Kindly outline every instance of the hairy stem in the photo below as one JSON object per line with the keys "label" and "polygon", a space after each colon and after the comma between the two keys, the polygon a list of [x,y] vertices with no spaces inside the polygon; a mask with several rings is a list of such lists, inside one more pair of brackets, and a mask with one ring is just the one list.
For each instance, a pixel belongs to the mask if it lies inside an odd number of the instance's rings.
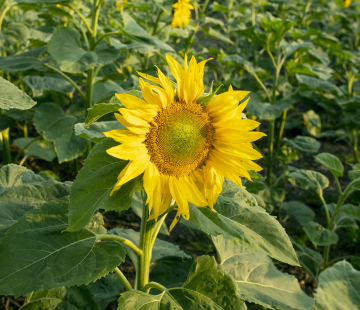
{"label": "hairy stem", "polygon": [[128,281],[124,275],[118,267],[116,267],[113,272],[117,275],[123,284],[127,291],[129,291],[133,290],[133,289]]}

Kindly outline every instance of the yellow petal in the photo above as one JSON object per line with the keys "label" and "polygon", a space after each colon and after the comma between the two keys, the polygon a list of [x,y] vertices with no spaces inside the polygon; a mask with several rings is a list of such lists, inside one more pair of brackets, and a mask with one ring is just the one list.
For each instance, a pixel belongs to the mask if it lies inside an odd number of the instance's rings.
{"label": "yellow petal", "polygon": [[144,142],[145,138],[145,135],[141,135],[133,133],[128,130],[122,129],[116,129],[111,131],[103,132],[103,133],[105,136],[111,138],[117,142],[121,143],[140,142]]}
{"label": "yellow petal", "polygon": [[145,153],[147,154],[147,152],[146,148],[144,144],[139,142],[132,142],[130,143],[125,143],[111,148],[106,151],[110,156],[124,160],[134,160],[139,156],[140,156]]}

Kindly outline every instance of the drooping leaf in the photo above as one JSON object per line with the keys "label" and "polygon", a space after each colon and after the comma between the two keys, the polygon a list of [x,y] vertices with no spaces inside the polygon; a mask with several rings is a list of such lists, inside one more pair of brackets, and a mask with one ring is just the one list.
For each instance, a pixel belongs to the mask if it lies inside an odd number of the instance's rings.
{"label": "drooping leaf", "polygon": [[288,216],[292,216],[293,217],[303,226],[314,219],[315,215],[314,211],[304,203],[297,201],[287,201],[289,202],[284,202],[283,205],[284,210],[286,210]]}
{"label": "drooping leaf", "polygon": [[121,211],[129,208],[131,204],[131,193],[135,190],[136,180],[130,181],[122,186],[121,190],[115,191],[111,197],[110,193],[117,180],[118,175],[127,164],[127,161],[120,160],[107,154],[106,150],[119,144],[113,140],[107,138],[93,148],[85,161],[82,169],[77,176],[71,189],[69,211],[69,226],[68,231],[76,231],[86,226],[89,221],[96,210],[100,209]]}
{"label": "drooping leaf", "polygon": [[321,246],[325,246],[333,244],[336,244],[338,240],[338,236],[336,233],[325,228],[319,224],[315,222],[309,222],[303,227],[305,232],[315,246],[319,245]]}
{"label": "drooping leaf", "polygon": [[218,212],[214,212],[207,208],[199,208],[190,204],[190,221],[203,231],[212,236],[224,235],[225,239],[236,245],[241,245],[251,250],[261,252],[279,260],[294,265],[298,265],[298,261],[290,240],[283,228],[275,218],[271,216],[262,208],[258,206],[253,196],[230,181],[226,180],[223,185],[223,190],[218,199],[215,208]]}
{"label": "drooping leaf", "polygon": [[269,103],[263,103],[257,100],[251,100],[251,96],[250,99],[249,104],[247,107],[247,112],[258,117],[263,120],[273,120],[279,117],[284,111],[289,109],[292,105],[294,102],[291,100],[280,100],[275,104],[273,105]]}
{"label": "drooping leaf", "polygon": [[315,294],[316,303],[315,310],[321,310],[356,309],[360,308],[360,272],[354,269],[351,264],[345,261],[340,261],[331,267],[326,269],[320,274],[318,287]]}
{"label": "drooping leaf", "polygon": [[343,95],[342,91],[334,84],[328,81],[323,81],[315,77],[308,76],[306,75],[296,74],[296,79],[297,77],[298,82],[308,89],[325,91],[334,92],[336,95],[341,96]]}
{"label": "drooping leaf", "polygon": [[315,156],[315,161],[323,165],[330,170],[333,175],[335,178],[344,176],[343,175],[344,169],[343,165],[337,156],[333,155],[329,153],[321,153]]}
{"label": "drooping leaf", "polygon": [[33,141],[34,138],[28,137],[26,138],[19,138],[15,140],[14,139],[14,144],[20,149],[22,149],[27,146],[31,141],[32,143],[24,150],[24,154],[27,156],[35,156],[50,162],[57,157],[55,153],[54,148],[51,142],[44,140],[37,140]]}
{"label": "drooping leaf", "polygon": [[311,309],[314,304],[313,300],[304,293],[301,289],[297,279],[293,276],[283,273],[277,269],[270,258],[266,255],[258,252],[254,252],[238,245],[234,245],[229,242],[222,236],[212,237],[212,238],[222,265],[225,269],[235,280],[237,284],[242,298],[247,301],[259,304],[267,308],[274,309],[280,308],[284,310],[303,309]]}
{"label": "drooping leaf", "polygon": [[27,303],[20,308],[20,310],[37,310],[41,309],[52,310],[66,310],[70,309],[75,310],[85,309],[92,310],[100,310],[99,305],[95,301],[93,296],[90,290],[83,286],[77,287],[76,285],[71,287],[61,287],[53,289],[49,291],[40,291],[32,295],[28,303]]}
{"label": "drooping leaf", "polygon": [[311,137],[297,135],[294,139],[290,139],[284,138],[283,141],[287,143],[294,148],[299,150],[305,152],[317,153],[321,145],[317,140]]}
{"label": "drooping leaf", "polygon": [[346,204],[341,207],[341,209],[342,211],[349,216],[360,221],[360,207],[350,204]]}
{"label": "drooping leaf", "polygon": [[36,111],[34,121],[36,128],[38,132],[44,132],[46,140],[54,142],[55,146],[55,151],[58,157],[60,163],[74,159],[83,153],[85,149],[87,141],[86,140],[76,136],[74,130],[74,124],[78,121],[75,117],[67,115],[63,111],[60,106],[53,103],[43,103]]}
{"label": "drooping leaf", "polygon": [[16,223],[10,229],[0,241],[0,259],[2,266],[0,273],[0,290],[3,294],[18,296],[41,290],[49,290],[57,287],[87,284],[94,281],[110,272],[125,259],[125,250],[121,244],[113,241],[97,242],[96,234],[87,228],[74,233],[64,232],[68,225],[68,197],[57,200],[45,203],[38,209],[34,209],[26,214]]}
{"label": "drooping leaf", "polygon": [[93,294],[95,301],[100,305],[100,309],[105,310],[110,302],[116,301],[118,294],[119,296],[122,292],[124,285],[116,274],[109,274],[104,277],[98,280],[87,285]]}
{"label": "drooping leaf", "polygon": [[[151,260],[151,264],[164,259],[174,257],[181,259],[188,259],[191,257],[181,250],[178,246],[173,244],[157,238],[155,241],[152,252]],[[108,231],[109,234],[114,234],[125,238],[133,242],[137,246],[139,246],[140,233],[131,229],[125,229],[115,228]],[[126,250],[129,256],[137,267],[137,258],[135,254],[132,249],[125,245]]]}
{"label": "drooping leaf", "polygon": [[315,191],[318,195],[323,192],[321,191],[324,189],[329,186],[329,182],[328,178],[319,172],[316,171],[299,169],[299,170],[292,172],[288,175],[288,179],[291,184],[305,190],[311,189]]}
{"label": "drooping leaf", "polygon": [[0,78],[0,87],[1,91],[0,96],[0,108],[8,110],[13,108],[23,110],[29,109],[36,104],[27,94],[11,83],[1,77]]}
{"label": "drooping leaf", "polygon": [[86,123],[78,123],[74,125],[75,133],[76,135],[83,138],[94,142],[97,143],[101,142],[102,140],[106,138],[103,132],[105,132],[116,129],[124,129],[125,127],[117,121],[109,121],[105,122],[99,122],[93,123],[87,128],[85,124]]}

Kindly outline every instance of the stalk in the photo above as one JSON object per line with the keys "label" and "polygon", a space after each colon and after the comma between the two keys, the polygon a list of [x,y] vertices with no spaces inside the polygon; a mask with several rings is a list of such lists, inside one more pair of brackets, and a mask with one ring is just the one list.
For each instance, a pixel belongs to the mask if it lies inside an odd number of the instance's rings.
{"label": "stalk", "polygon": [[[357,180],[353,180],[347,187],[344,191],[340,196],[338,201],[333,215],[328,223],[328,229],[332,231],[334,227],[334,224],[335,220],[341,209],[341,207],[348,196],[353,192],[353,188],[352,187],[358,183],[360,182]],[[324,269],[326,269],[329,265],[329,260],[330,246],[328,245],[329,246],[325,246],[324,253]]]}
{"label": "stalk", "polygon": [[3,154],[3,160],[4,164],[8,164],[11,163],[11,157],[9,141],[9,128],[7,128],[1,131],[2,138]]}
{"label": "stalk", "polygon": [[351,133],[352,137],[351,141],[352,139],[352,149],[355,163],[359,163],[358,150],[357,145],[358,143],[357,134],[356,130],[352,130]]}
{"label": "stalk", "polygon": [[135,286],[137,290],[142,290],[149,281],[150,261],[152,253],[153,237],[153,231],[155,224],[155,220],[148,220],[149,216],[149,208],[144,199],[142,217],[140,235],[140,243],[139,247],[142,252],[142,254],[138,259],[137,273],[136,278],[136,282]]}

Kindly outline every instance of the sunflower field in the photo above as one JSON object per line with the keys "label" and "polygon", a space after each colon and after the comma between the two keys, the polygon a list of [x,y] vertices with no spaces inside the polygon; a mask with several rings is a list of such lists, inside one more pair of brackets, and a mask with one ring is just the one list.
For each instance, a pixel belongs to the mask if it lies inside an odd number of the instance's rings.
{"label": "sunflower field", "polygon": [[360,310],[360,71],[360,0],[0,0],[0,310],[199,310],[253,310],[257,309],[292,310]]}

